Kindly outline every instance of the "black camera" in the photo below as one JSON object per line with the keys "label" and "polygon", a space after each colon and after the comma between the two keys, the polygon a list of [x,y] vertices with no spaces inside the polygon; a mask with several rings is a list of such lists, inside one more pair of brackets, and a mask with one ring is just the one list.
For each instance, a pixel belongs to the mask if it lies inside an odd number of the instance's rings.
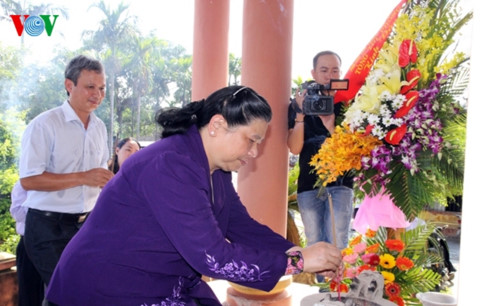
{"label": "black camera", "polygon": [[331,90],[347,90],[349,81],[345,79],[341,80],[331,80],[329,84],[324,85],[313,82],[307,82],[302,84],[302,88],[307,90],[303,104],[302,112],[306,115],[329,115],[334,113],[334,97],[330,95],[324,95],[322,91]]}

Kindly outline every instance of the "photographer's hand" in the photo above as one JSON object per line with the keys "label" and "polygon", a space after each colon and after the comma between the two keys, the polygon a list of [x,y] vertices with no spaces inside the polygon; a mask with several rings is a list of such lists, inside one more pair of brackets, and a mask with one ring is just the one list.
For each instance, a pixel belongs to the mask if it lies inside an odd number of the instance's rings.
{"label": "photographer's hand", "polygon": [[300,153],[303,147],[304,141],[304,119],[305,115],[301,112],[303,105],[304,97],[306,93],[306,90],[301,91],[298,89],[295,94],[295,102],[300,109],[300,112],[296,111],[295,118],[295,123],[293,128],[289,129],[287,143],[289,149],[291,153],[296,155]]}
{"label": "photographer's hand", "polygon": [[307,90],[302,90],[298,89],[295,94],[295,100],[298,105],[302,110],[303,108],[303,104]]}
{"label": "photographer's hand", "polygon": [[335,114],[329,114],[331,115],[317,116],[321,119],[323,124],[330,134],[331,136],[334,132],[335,128]]}

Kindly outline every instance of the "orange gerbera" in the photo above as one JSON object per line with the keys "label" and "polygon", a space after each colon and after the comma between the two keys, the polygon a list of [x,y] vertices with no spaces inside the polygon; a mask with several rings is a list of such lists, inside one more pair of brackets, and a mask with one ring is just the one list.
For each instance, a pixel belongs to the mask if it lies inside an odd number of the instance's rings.
{"label": "orange gerbera", "polygon": [[340,283],[340,286],[338,282],[332,280],[330,283],[330,288],[331,292],[345,292],[345,293],[349,291],[349,287],[345,284],[344,283]]}
{"label": "orange gerbera", "polygon": [[404,242],[398,239],[389,239],[387,240],[386,241],[386,247],[390,250],[401,252],[404,248],[405,247]]}
{"label": "orange gerbera", "polygon": [[396,259],[396,265],[401,271],[405,271],[411,269],[414,265],[413,261],[410,259],[406,257],[400,257]]}
{"label": "orange gerbera", "polygon": [[405,306],[405,302],[404,302],[403,298],[402,298],[399,296],[392,296],[394,297],[389,297],[389,300],[394,303],[398,305],[399,306]]}
{"label": "orange gerbera", "polygon": [[347,284],[342,283],[341,285],[340,283],[340,290],[338,291],[346,293],[349,291],[349,286],[348,288]]}
{"label": "orange gerbera", "polygon": [[378,231],[374,231],[370,229],[367,229],[366,233],[365,234],[366,237],[371,238],[375,237],[377,232]]}
{"label": "orange gerbera", "polygon": [[374,244],[367,247],[365,252],[368,253],[377,253],[379,249],[380,245],[377,243]]}
{"label": "orange gerbera", "polygon": [[358,268],[358,274],[359,274],[363,271],[368,270],[372,271],[376,271],[376,268],[370,265],[366,264],[361,266]]}
{"label": "orange gerbera", "polygon": [[401,292],[401,288],[399,284],[392,282],[390,282],[385,284],[385,292],[388,297],[390,297],[399,296]]}
{"label": "orange gerbera", "polygon": [[358,235],[349,242],[349,245],[352,246],[359,244],[362,240],[362,235]]}

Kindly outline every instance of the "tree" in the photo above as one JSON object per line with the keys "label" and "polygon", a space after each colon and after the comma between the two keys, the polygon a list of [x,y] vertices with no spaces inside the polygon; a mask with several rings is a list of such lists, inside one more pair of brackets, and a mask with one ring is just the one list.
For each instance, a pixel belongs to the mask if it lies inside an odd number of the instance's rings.
{"label": "tree", "polygon": [[[0,114],[0,245],[9,239],[10,236],[16,235],[15,228],[15,222],[9,212],[11,200],[10,195],[13,185],[18,179],[18,171],[16,166],[20,140],[20,135],[24,127],[24,125],[20,114],[12,109]],[[2,247],[0,249],[4,250],[13,251]]]}
{"label": "tree", "polygon": [[138,35],[134,22],[134,18],[126,15],[127,5],[120,3],[116,9],[112,10],[103,0],[94,5],[90,6],[100,10],[106,16],[100,23],[100,28],[96,31],[90,31],[84,32],[87,46],[99,51],[105,58],[105,69],[109,79],[108,86],[109,90],[110,110],[109,147],[112,151],[113,146],[114,124],[114,115],[116,76],[121,72],[121,64],[118,55],[118,50]]}
{"label": "tree", "polygon": [[176,86],[176,89],[174,93],[174,99],[173,104],[177,103],[181,103],[182,106],[190,102],[192,93],[191,94],[192,73],[191,69],[192,65],[192,58],[189,54],[189,56],[184,56],[180,58],[172,59],[170,66],[172,72],[173,70],[172,76]]}
{"label": "tree", "polygon": [[137,38],[134,47],[134,52],[129,64],[130,71],[129,72],[128,79],[129,83],[132,88],[133,97],[136,102],[136,139],[140,139],[141,109],[141,99],[148,93],[152,75],[151,66],[151,55],[153,47],[157,39],[153,38]]}
{"label": "tree", "polygon": [[[0,101],[5,101],[8,99],[1,96],[4,94],[4,89],[9,87],[4,85],[16,78],[20,65],[20,57],[16,48],[10,47],[3,47],[0,41]],[[0,112],[6,111],[6,103],[2,103],[0,106]]]}
{"label": "tree", "polygon": [[67,99],[67,94],[64,85],[64,71],[66,63],[72,54],[63,51],[55,57],[50,64],[45,65],[33,64],[22,68],[17,78],[11,88],[12,94],[10,99],[16,99],[11,102],[20,110],[26,112],[25,119],[27,123],[39,114],[50,109],[60,105],[63,101]]}
{"label": "tree", "polygon": [[232,53],[230,53],[229,56],[229,76],[228,85],[237,85],[241,84],[239,79],[241,75],[241,58],[237,57]]}
{"label": "tree", "polygon": [[178,84],[190,84],[190,80],[185,81],[186,77],[190,79],[190,75],[186,72],[191,68],[185,63],[186,67],[181,67],[180,72],[175,71],[176,67],[179,67],[178,59],[188,57],[185,54],[185,50],[181,45],[173,46],[170,42],[163,40],[159,40],[152,50],[151,58],[153,59],[151,66],[152,75],[149,96],[149,103],[147,110],[148,114],[147,117],[151,123],[147,126],[153,127],[151,128],[154,140],[159,138],[159,129],[158,125],[154,119],[155,114],[161,107],[174,105],[175,101],[170,102],[171,91],[170,87],[178,86],[176,80],[177,79],[176,75],[183,73],[182,79]]}

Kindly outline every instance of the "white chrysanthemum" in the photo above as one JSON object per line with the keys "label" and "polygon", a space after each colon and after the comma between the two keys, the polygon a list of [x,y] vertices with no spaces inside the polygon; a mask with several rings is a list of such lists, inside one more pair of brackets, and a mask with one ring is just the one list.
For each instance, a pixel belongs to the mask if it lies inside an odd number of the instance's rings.
{"label": "white chrysanthemum", "polygon": [[378,116],[373,114],[369,114],[367,118],[368,123],[372,125],[377,124],[379,122],[379,118]]}
{"label": "white chrysanthemum", "polygon": [[406,97],[404,95],[398,94],[394,97],[393,102],[394,107],[399,108],[401,107],[406,100]]}
{"label": "white chrysanthemum", "polygon": [[350,121],[349,127],[350,125],[352,129],[356,129],[362,126],[363,121],[362,117],[359,116],[352,119],[354,120],[351,123]]}
{"label": "white chrysanthemum", "polygon": [[383,117],[382,122],[383,125],[388,127],[389,126],[393,124],[393,119],[394,118],[390,117],[386,116],[388,117]]}
{"label": "white chrysanthemum", "polygon": [[388,107],[388,106],[384,104],[380,106],[380,113],[382,117],[391,117],[391,112]]}
{"label": "white chrysanthemum", "polygon": [[348,109],[344,115],[344,122],[351,126],[353,128],[357,128],[362,120],[362,112],[360,109],[356,109],[354,104]]}
{"label": "white chrysanthemum", "polygon": [[394,119],[393,117],[392,124],[393,124],[397,126],[401,126],[404,122],[405,121],[401,118],[398,118]]}
{"label": "white chrysanthemum", "polygon": [[379,138],[379,139],[383,139],[386,135],[386,134],[382,128],[378,125],[375,125],[371,133],[375,136]]}
{"label": "white chrysanthemum", "polygon": [[392,98],[391,94],[388,90],[384,90],[380,95],[380,99],[383,101],[388,101],[392,100]]}

